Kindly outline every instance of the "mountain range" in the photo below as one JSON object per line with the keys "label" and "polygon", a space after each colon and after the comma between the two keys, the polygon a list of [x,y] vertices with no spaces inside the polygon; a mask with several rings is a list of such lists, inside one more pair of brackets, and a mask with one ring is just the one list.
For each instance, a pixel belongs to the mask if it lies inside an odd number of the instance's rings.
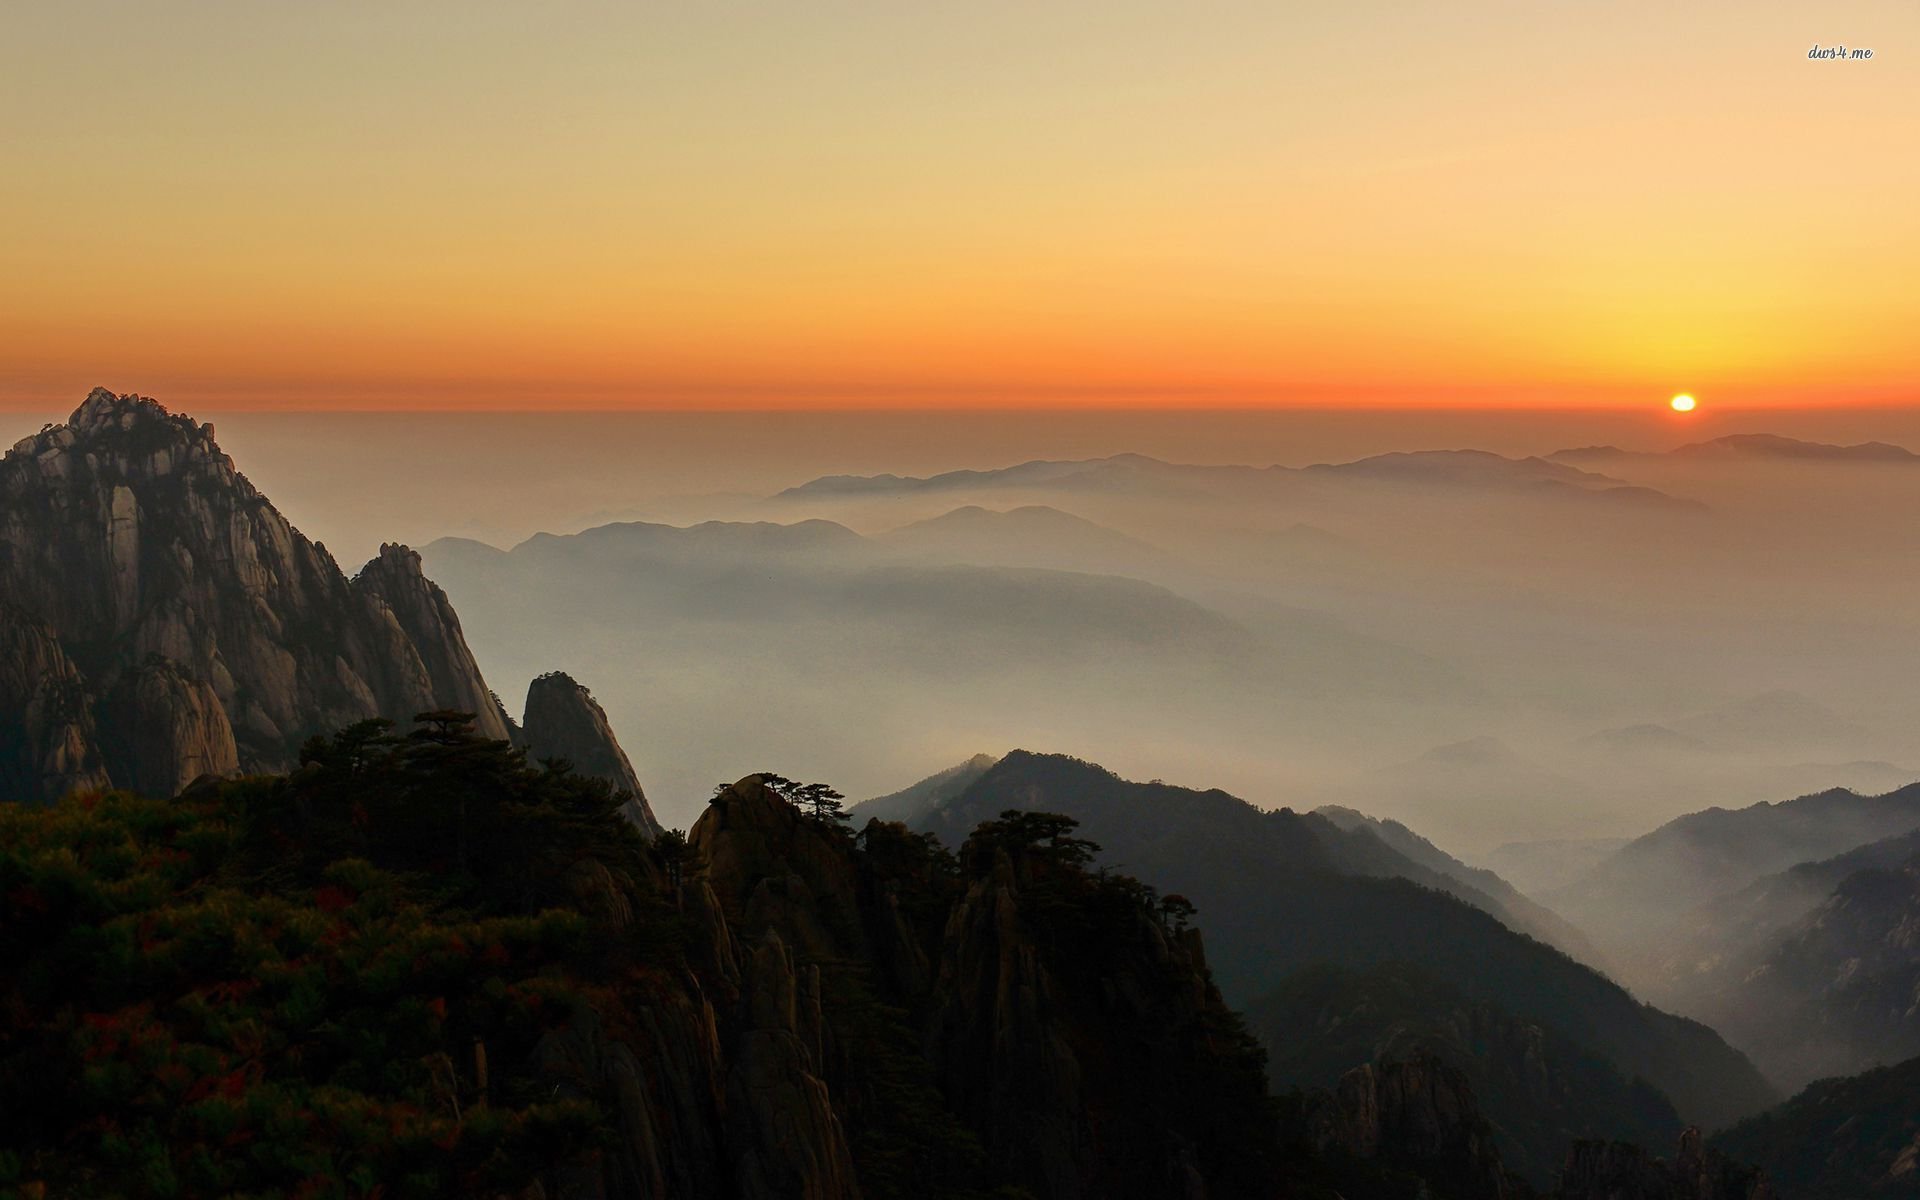
{"label": "mountain range", "polygon": [[[1875,441],[1846,445],[1814,442],[1772,434],[1733,434],[1701,442],[1685,444],[1663,453],[1670,458],[1701,460],[1770,460],[1906,464],[1920,461],[1920,456],[1901,446]],[[1595,462],[1649,455],[1608,445],[1561,450],[1547,457],[1551,460],[1570,463]]]}
{"label": "mountain range", "polygon": [[906,819],[912,827],[951,841],[1007,809],[1043,810],[1070,815],[1103,851],[1100,861],[1149,879],[1196,904],[1210,936],[1210,962],[1230,1003],[1253,1006],[1299,971],[1330,965],[1359,970],[1395,965],[1427,972],[1469,1000],[1492,1000],[1512,1013],[1570,1037],[1630,1079],[1639,1075],[1667,1095],[1683,1119],[1718,1125],[1764,1107],[1775,1095],[1752,1065],[1705,1026],[1648,1008],[1593,968],[1502,923],[1497,898],[1400,854],[1362,823],[1345,830],[1325,816],[1258,809],[1224,792],[1125,781],[1097,766],[1067,757],[1014,751],[959,791],[929,789],[930,808]]}
{"label": "mountain range", "polygon": [[[1267,810],[1225,792],[1137,782],[1060,754],[984,755],[840,815],[834,790],[762,770],[722,786],[683,736],[718,712],[757,728],[753,753],[800,760],[825,729],[872,743],[929,716],[893,692],[861,708],[836,661],[904,667],[924,694],[973,685],[1016,726],[1078,702],[1089,727],[1111,719],[1110,693],[1183,681],[1182,703],[1227,742],[1378,687],[1428,660],[1306,609],[1247,621],[1153,583],[993,560],[1014,526],[1132,560],[1153,547],[1057,510],[968,511],[871,539],[835,523],[620,525],[500,549],[448,540],[421,556],[391,543],[351,578],[235,470],[207,427],[138,397],[98,392],[0,462],[0,870],[0,1189],[26,1196],[276,1194],[539,1196],[554,1200],[1332,1196],[1353,1200],[1766,1200],[1912,1191],[1920,1147],[1910,1062],[1816,1083],[1783,1105],[1754,1060],[1786,1085],[1919,1053],[1920,786],[1692,813],[1615,849],[1594,842],[1495,854],[1535,865],[1531,895],[1361,804]],[[1305,469],[1288,480],[1633,496],[1564,464],[1444,451]],[[1681,755],[1816,723],[1821,711],[1781,692],[1689,722],[1610,726],[1598,756]],[[710,796],[686,831],[663,829],[599,699],[555,662],[643,699],[647,777],[680,769]],[[1195,488],[1268,476],[1127,457],[1024,468],[1026,486]],[[518,721],[487,687],[467,627],[533,661],[560,628],[579,641],[531,677]],[[1616,960],[1629,983],[1649,978],[1715,1027],[1644,1004],[1599,968]],[[1512,766],[1500,742],[1448,741],[1422,763]],[[1333,678],[1310,678],[1272,630],[1292,621]],[[1545,892],[1546,863],[1599,859],[1571,886]]]}
{"label": "mountain range", "polygon": [[1278,737],[1353,737],[1384,709],[1477,694],[1446,665],[1312,609],[1255,604],[1228,613],[1160,584],[1118,576],[1010,565],[1007,555],[971,553],[972,562],[933,558],[890,537],[865,537],[829,521],[788,524],[712,522],[685,528],[628,522],[565,536],[540,535],[505,551],[456,538],[429,543],[423,563],[453,599],[489,674],[513,677],[561,666],[577,676],[599,675],[598,691],[618,720],[621,713],[647,713],[647,736],[680,749],[650,780],[684,810],[698,802],[739,744],[756,744],[806,772],[866,791],[933,753],[958,755],[964,744],[1009,744],[1033,729],[1110,746],[1137,729],[1185,739],[1195,755],[1225,754]]}
{"label": "mountain range", "polygon": [[1002,468],[957,470],[924,477],[838,475],[821,477],[780,492],[776,498],[789,501],[827,498],[901,496],[943,492],[1045,491],[1150,494],[1173,497],[1315,485],[1434,485],[1465,489],[1520,490],[1534,496],[1594,497],[1610,501],[1648,502],[1680,507],[1697,505],[1621,480],[1539,457],[1511,458],[1479,450],[1434,450],[1383,454],[1343,463],[1316,464],[1299,468],[1177,464],[1134,453],[1085,460],[1037,460]]}
{"label": "mountain range", "polygon": [[1712,808],[1678,818],[1618,849],[1579,879],[1536,896],[1598,938],[1610,951],[1630,954],[1677,915],[1803,862],[1832,857],[1866,844],[1920,827],[1920,784],[1869,797],[1839,788],[1780,803],[1763,802],[1735,810]]}

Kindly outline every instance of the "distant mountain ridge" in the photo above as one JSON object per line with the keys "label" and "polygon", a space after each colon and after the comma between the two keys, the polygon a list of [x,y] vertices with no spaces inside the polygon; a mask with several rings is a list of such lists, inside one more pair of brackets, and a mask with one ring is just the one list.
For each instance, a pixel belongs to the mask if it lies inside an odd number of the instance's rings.
{"label": "distant mountain ridge", "polygon": [[1717,897],[1677,919],[1642,956],[1637,974],[1676,1003],[1707,974],[1741,978],[1759,966],[1767,946],[1818,909],[1846,879],[1861,871],[1896,869],[1920,853],[1920,827],[1822,860],[1805,862],[1760,879],[1742,889]]}
{"label": "distant mountain ridge", "polygon": [[1036,460],[1002,468],[954,470],[920,478],[888,474],[823,476],[777,493],[778,500],[899,496],[984,490],[1115,491],[1173,494],[1185,491],[1331,482],[1441,486],[1450,488],[1512,489],[1699,508],[1699,504],[1543,457],[1511,458],[1485,451],[1465,449],[1386,453],[1348,462],[1313,464],[1306,467],[1178,464],[1134,453],[1087,460]]}
{"label": "distant mountain ridge", "polygon": [[1665,452],[1630,451],[1611,445],[1603,445],[1565,449],[1546,456],[1551,460],[1565,462],[1603,462],[1610,459],[1659,456],[1694,459],[1803,460],[1878,463],[1920,463],[1920,456],[1902,446],[1876,441],[1845,445],[1815,442],[1771,434],[1732,434],[1701,442],[1685,444]]}
{"label": "distant mountain ridge", "polygon": [[1176,562],[1168,553],[1135,537],[1048,505],[1025,505],[1001,511],[977,505],[968,505],[882,533],[874,539],[886,547],[903,553],[985,565],[1038,567],[1121,575],[1134,574],[1144,568],[1171,568]]}
{"label": "distant mountain ridge", "polygon": [[1797,864],[1830,857],[1920,827],[1920,783],[1878,796],[1867,796],[1837,788],[1780,803],[1763,802],[1735,810],[1712,808],[1682,816],[1623,846],[1580,879],[1540,896],[1543,901],[1601,939],[1603,945],[1623,954],[1684,912]]}
{"label": "distant mountain ridge", "polygon": [[[1457,674],[1395,642],[1357,631],[1324,611],[1278,608],[1242,619],[1163,583],[1115,574],[919,557],[830,521],[793,525],[708,523],[684,528],[628,522],[572,535],[538,535],[503,551],[469,540],[440,540],[423,547],[425,565],[448,590],[489,674],[534,675],[558,665],[593,680],[619,731],[621,713],[648,712],[646,735],[682,749],[648,778],[654,795],[699,799],[742,744],[753,744],[857,794],[878,792],[922,762],[914,748],[955,750],[939,733],[949,727],[973,745],[1010,745],[1032,729],[1070,727],[1076,737],[1160,722],[1168,732],[1222,744],[1253,741],[1265,729],[1347,724],[1341,710],[1462,696]],[[1189,700],[1171,725],[1162,703],[1170,688]]]}

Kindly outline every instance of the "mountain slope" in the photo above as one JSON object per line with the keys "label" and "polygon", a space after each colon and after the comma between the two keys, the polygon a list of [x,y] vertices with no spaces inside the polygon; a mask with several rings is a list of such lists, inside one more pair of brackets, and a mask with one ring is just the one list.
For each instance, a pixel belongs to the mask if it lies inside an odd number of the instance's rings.
{"label": "mountain slope", "polygon": [[1628,843],[1629,838],[1586,838],[1582,839],[1552,839],[1504,843],[1483,856],[1487,867],[1528,895],[1549,891],[1585,874]]}
{"label": "mountain slope", "polygon": [[1791,1087],[1822,1076],[1855,1072],[1920,1054],[1920,857],[1919,853],[1892,867],[1869,867],[1845,876],[1816,908],[1748,954],[1731,959],[1694,981],[1693,1003],[1701,1013],[1715,1015],[1728,1036],[1751,1049],[1770,1075]]}
{"label": "mountain slope", "polygon": [[1599,951],[1582,932],[1546,907],[1528,898],[1492,870],[1470,866],[1446,853],[1398,821],[1376,819],[1352,809],[1338,806],[1323,806],[1312,811],[1350,833],[1361,829],[1380,841],[1399,856],[1433,873],[1429,876],[1415,877],[1415,881],[1438,888],[1496,916],[1508,927],[1550,945],[1591,966],[1603,965]]}
{"label": "mountain slope", "polygon": [[863,821],[869,819],[915,824],[946,802],[961,794],[998,761],[993,755],[977,754],[960,764],[937,773],[896,792],[866,800],[854,806],[851,812],[855,818]]}
{"label": "mountain slope", "polygon": [[1920,1059],[1914,1059],[1852,1077],[1827,1079],[1813,1084],[1783,1104],[1717,1135],[1713,1144],[1733,1157],[1760,1165],[1784,1196],[1797,1200],[1864,1200],[1871,1197],[1920,1196]]}
{"label": "mountain slope", "polygon": [[1598,1138],[1661,1147],[1680,1135],[1682,1125],[1670,1102],[1649,1084],[1624,1078],[1612,1065],[1572,1039],[1538,1023],[1517,1018],[1493,1000],[1471,1000],[1428,973],[1399,965],[1356,971],[1326,967],[1304,970],[1246,1008],[1247,1023],[1269,1050],[1269,1072],[1275,1086],[1332,1087],[1353,1065],[1429,1054],[1460,1069],[1492,1126],[1505,1164],[1540,1188],[1550,1187],[1573,1140]]}
{"label": "mountain slope", "polygon": [[[1282,810],[1266,813],[1224,792],[1127,782],[1093,765],[1064,757],[1015,751],[920,825],[946,839],[1007,808],[1063,812],[1079,820],[1086,835],[1104,848],[1103,861],[1149,878],[1196,903],[1209,932],[1212,965],[1230,999],[1246,1004],[1301,968],[1327,963],[1358,969],[1397,962],[1419,966],[1471,998],[1496,1000],[1515,1014],[1557,1029],[1612,1061],[1623,1073],[1647,1078],[1669,1096],[1685,1119],[1721,1124],[1767,1104],[1773,1092],[1749,1063],[1705,1027],[1642,1005],[1613,982],[1454,897],[1399,878],[1354,873],[1349,837],[1324,818]],[[1402,874],[1418,876],[1424,869],[1403,859]],[[1393,852],[1373,838],[1371,855]]]}
{"label": "mountain slope", "polygon": [[1763,877],[1747,887],[1708,902],[1674,920],[1635,963],[1636,977],[1645,979],[1655,995],[1680,1005],[1717,977],[1742,977],[1761,964],[1765,947],[1820,907],[1846,878],[1862,870],[1897,868],[1920,852],[1920,828],[1824,860],[1799,864],[1785,871]]}
{"label": "mountain slope", "polygon": [[1839,788],[1779,803],[1764,802],[1736,810],[1714,808],[1682,816],[1627,844],[1577,881],[1540,896],[1543,901],[1601,939],[1603,945],[1629,958],[1653,941],[1676,916],[1798,863],[1827,858],[1920,827],[1920,784],[1877,796],[1864,796]]}

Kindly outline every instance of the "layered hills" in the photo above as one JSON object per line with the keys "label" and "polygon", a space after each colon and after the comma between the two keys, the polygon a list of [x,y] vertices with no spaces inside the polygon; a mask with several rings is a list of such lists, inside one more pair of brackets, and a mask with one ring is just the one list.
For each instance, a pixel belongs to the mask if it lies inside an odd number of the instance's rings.
{"label": "layered hills", "polygon": [[1889,865],[1863,865],[1840,878],[1818,903],[1774,933],[1745,946],[1734,945],[1724,958],[1706,960],[1692,977],[1674,986],[1675,996],[1749,1048],[1776,1079],[1793,1088],[1823,1076],[1854,1072],[1920,1055],[1920,1017],[1914,1001],[1920,994],[1920,857],[1909,834],[1880,849],[1909,856]]}
{"label": "layered hills", "polygon": [[[1875,441],[1846,445],[1816,442],[1773,434],[1733,434],[1700,442],[1684,444],[1664,453],[1667,457],[1698,460],[1768,460],[1870,463],[1920,463],[1920,456],[1901,446]],[[1548,456],[1550,460],[1569,463],[1594,462],[1633,457],[1638,453],[1608,445],[1563,450]]]}
{"label": "layered hills", "polygon": [[[1197,758],[1231,755],[1302,730],[1353,739],[1382,708],[1415,706],[1466,691],[1457,676],[1425,657],[1322,613],[1293,608],[1243,619],[1163,585],[1119,576],[1005,564],[1010,556],[978,554],[975,561],[933,561],[884,537],[865,537],[830,521],[714,523],[683,527],[627,522],[564,536],[538,535],[505,551],[457,539],[432,542],[422,552],[427,567],[453,598],[489,675],[516,677],[558,667],[595,678],[596,691],[618,724],[645,711],[647,737],[682,749],[648,778],[658,795],[694,805],[743,744],[860,792],[875,793],[919,763],[981,745],[1008,745],[1037,731],[1098,744],[1153,727]],[[1168,694],[1184,697],[1178,713],[1167,711]],[[740,686],[748,663],[756,686]]]}
{"label": "layered hills", "polygon": [[1002,468],[957,470],[924,477],[835,475],[820,477],[779,493],[783,501],[991,491],[1120,493],[1186,497],[1211,493],[1323,485],[1435,485],[1466,489],[1519,490],[1542,496],[1582,496],[1692,507],[1696,505],[1617,479],[1540,457],[1511,458],[1482,450],[1430,450],[1376,455],[1349,462],[1316,464],[1302,468],[1198,465],[1173,463],[1135,453],[1085,460],[1037,460]]}
{"label": "layered hills", "polygon": [[[687,833],[662,829],[599,701],[569,673],[536,671],[518,722],[488,690],[451,603],[408,548],[390,545],[351,579],[234,470],[210,430],[144,399],[95,392],[68,423],[26,440],[0,463],[0,718],[0,849],[0,1189],[24,1195],[518,1196],[529,1200],[1206,1197],[1480,1200],[1759,1196],[1753,1174],[1704,1149],[1681,1120],[1721,1123],[1766,1102],[1765,1083],[1709,1030],[1643,1006],[1573,956],[1589,952],[1553,913],[1399,826],[1352,811],[1263,812],[1225,793],[1129,783],[1084,762],[1020,752],[976,760],[873,804],[918,826],[837,818],[831,790],[762,771],[716,789]],[[445,560],[481,578],[507,561],[598,564],[556,591],[496,589],[592,629],[607,604],[677,603],[685,625],[709,619],[729,652],[699,646],[721,701],[782,722],[837,699],[741,630],[790,621],[817,635],[848,605],[916,615],[889,657],[1008,684],[1159,647],[1223,673],[1272,667],[1261,639],[1218,613],[1149,584],[1062,573],[875,566],[867,539],[815,521],[797,526],[620,527],[504,553],[467,542],[442,545]],[[1011,628],[1052,605],[1086,640],[1063,648],[1050,628],[981,664],[941,625],[986,614]],[[1376,463],[1386,474],[1456,472],[1605,489],[1542,467],[1460,460]],[[1849,919],[1838,945],[1895,944],[1883,919]],[[1228,1005],[1261,1015],[1257,1040]]]}
{"label": "layered hills", "polygon": [[1638,950],[1678,915],[1799,863],[1833,857],[1865,844],[1920,828],[1920,784],[1873,797],[1838,788],[1778,803],[1763,802],[1735,810],[1712,808],[1678,817],[1612,853],[1582,877],[1539,897],[1557,911],[1567,914],[1606,945],[1628,955]]}

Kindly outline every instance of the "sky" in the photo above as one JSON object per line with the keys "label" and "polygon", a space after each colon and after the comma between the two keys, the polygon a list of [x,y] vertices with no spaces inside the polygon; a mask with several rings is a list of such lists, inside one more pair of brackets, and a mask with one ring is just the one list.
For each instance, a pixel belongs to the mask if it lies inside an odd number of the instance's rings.
{"label": "sky", "polygon": [[[644,409],[1648,405],[1686,389],[1710,406],[1894,404],[1919,399],[1920,272],[1920,9],[1908,0],[1664,4],[1623,0],[1288,3],[1103,3],[105,4],[8,5],[0,42],[0,409],[65,411],[96,384],[212,409]],[[1809,60],[1809,48],[1870,48],[1867,61]]]}

